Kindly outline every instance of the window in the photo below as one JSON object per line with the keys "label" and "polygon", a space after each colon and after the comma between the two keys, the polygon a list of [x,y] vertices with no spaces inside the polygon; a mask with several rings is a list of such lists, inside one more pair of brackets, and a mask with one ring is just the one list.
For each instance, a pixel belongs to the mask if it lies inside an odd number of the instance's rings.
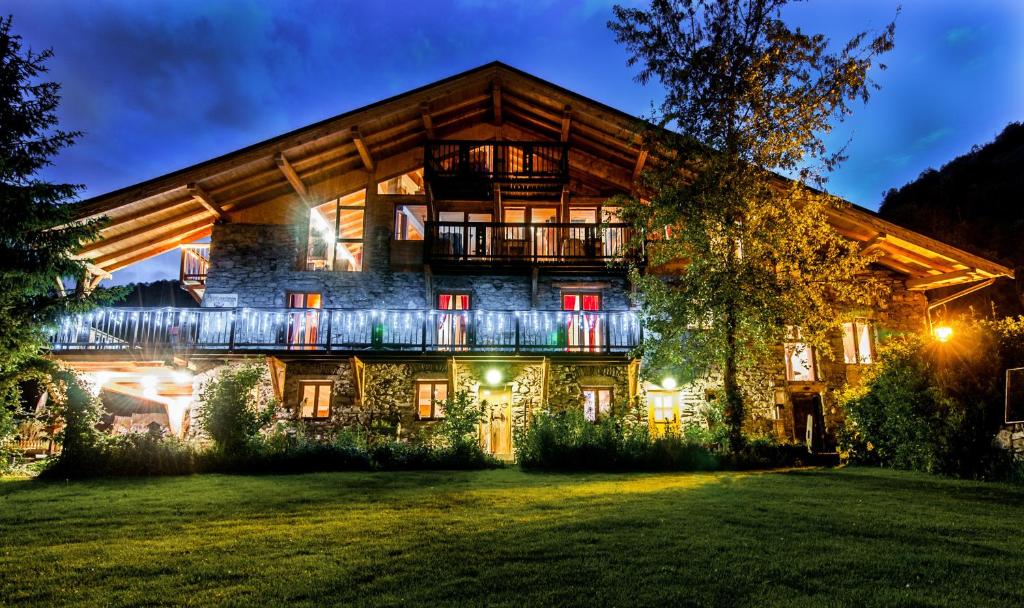
{"label": "window", "polygon": [[562,309],[577,314],[570,314],[566,323],[566,330],[567,336],[566,345],[568,350],[579,352],[596,352],[604,346],[602,320],[599,314],[588,314],[588,311],[599,311],[601,307],[601,294],[594,292],[578,292],[562,291]]}
{"label": "window", "polygon": [[[468,316],[460,313],[439,314],[438,325],[438,346],[465,347],[467,343]],[[463,293],[441,293],[438,297],[438,309],[442,311],[465,311],[470,310],[470,295]]]}
{"label": "window", "polygon": [[365,211],[365,190],[318,205],[310,210],[309,230],[307,238],[306,270],[319,271],[360,271],[362,267],[364,215]]}
{"label": "window", "polygon": [[307,346],[314,349],[317,345],[320,316],[318,309],[322,308],[322,296],[318,293],[306,293],[290,292],[286,294],[287,307],[302,310],[290,314],[288,321],[288,345],[293,346]]}
{"label": "window", "polygon": [[300,414],[302,418],[322,419],[330,417],[330,406],[332,382],[328,380],[317,380],[315,381],[300,381]]}
{"label": "window", "polygon": [[874,362],[874,328],[870,321],[864,320],[858,320],[851,322],[843,323],[843,336],[844,362],[848,364],[870,364]]}
{"label": "window", "polygon": [[787,380],[797,382],[811,382],[816,379],[815,368],[815,360],[813,348],[803,342],[800,327],[788,327],[787,332],[787,340],[784,344],[786,363]]}
{"label": "window", "polygon": [[584,402],[583,406],[585,419],[589,421],[594,422],[603,417],[611,413],[612,393],[611,387],[583,387],[582,391]]}
{"label": "window", "polygon": [[418,416],[421,420],[425,420],[443,418],[444,414],[443,401],[447,399],[448,391],[448,382],[444,380],[424,380],[416,382],[416,400]]}
{"label": "window", "polygon": [[427,218],[427,207],[424,205],[397,205],[395,213],[395,240],[412,241],[420,241],[424,240],[426,230],[425,226]]}
{"label": "window", "polygon": [[678,426],[679,420],[677,393],[669,391],[649,391],[648,398],[649,419],[651,427],[656,435],[666,433],[671,427]]}
{"label": "window", "polygon": [[424,193],[423,169],[418,169],[406,174],[387,180],[379,182],[378,187],[378,194],[387,195],[415,195]]}

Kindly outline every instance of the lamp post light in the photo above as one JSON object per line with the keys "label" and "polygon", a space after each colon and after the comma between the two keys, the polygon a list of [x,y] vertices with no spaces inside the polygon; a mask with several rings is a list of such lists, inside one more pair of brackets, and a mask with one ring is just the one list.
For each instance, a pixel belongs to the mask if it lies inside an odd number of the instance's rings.
{"label": "lamp post light", "polygon": [[941,343],[946,343],[951,339],[953,335],[953,331],[952,327],[943,325],[942,326],[938,326],[933,329],[933,333],[936,339]]}

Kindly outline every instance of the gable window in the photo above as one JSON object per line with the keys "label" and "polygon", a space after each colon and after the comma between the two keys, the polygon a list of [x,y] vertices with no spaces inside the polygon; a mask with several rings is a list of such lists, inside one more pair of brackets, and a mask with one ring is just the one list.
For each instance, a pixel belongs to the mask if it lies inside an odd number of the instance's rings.
{"label": "gable window", "polygon": [[331,380],[316,380],[314,381],[300,381],[299,385],[300,393],[300,414],[302,418],[311,419],[329,419],[332,384]]}
{"label": "gable window", "polygon": [[320,293],[290,292],[286,295],[287,308],[300,309],[290,314],[288,320],[288,344],[292,346],[307,346],[314,347],[317,343],[319,332],[320,313],[318,309],[322,308],[322,297]]}
{"label": "gable window", "polygon": [[445,380],[422,380],[416,382],[416,401],[418,418],[422,420],[427,420],[443,418],[444,414],[443,401],[447,400],[448,390],[448,382]]}
{"label": "gable window", "polygon": [[397,205],[395,213],[395,230],[394,239],[405,241],[411,240],[416,241],[420,241],[424,240],[426,230],[427,208],[425,205]]}
{"label": "gable window", "polygon": [[595,313],[601,309],[601,293],[591,292],[562,291],[562,310],[570,313],[566,322],[566,332],[567,336],[566,345],[568,350],[576,352],[599,352],[603,346],[603,330],[601,316]]}
{"label": "gable window", "polygon": [[438,297],[438,311],[453,311],[447,314],[439,314],[438,319],[438,332],[437,341],[439,346],[460,347],[466,347],[467,341],[469,320],[467,315],[456,311],[470,311],[470,295],[465,293],[440,293]]}
{"label": "gable window", "polygon": [[610,414],[613,393],[611,387],[583,387],[582,391],[584,402],[583,406],[585,419],[591,422],[595,422],[599,419],[604,417]]}
{"label": "gable window", "polygon": [[872,323],[867,320],[860,319],[855,321],[843,323],[843,336],[844,362],[848,364],[871,364],[875,361],[874,341],[874,329]]}
{"label": "gable window", "polygon": [[360,191],[319,205],[310,210],[305,266],[306,270],[319,271],[362,271],[363,233],[365,209],[365,191]]}
{"label": "gable window", "polygon": [[786,363],[787,380],[795,382],[811,382],[816,380],[815,359],[814,349],[803,341],[802,334],[799,327],[788,327],[787,332],[787,340],[784,344],[784,348]]}

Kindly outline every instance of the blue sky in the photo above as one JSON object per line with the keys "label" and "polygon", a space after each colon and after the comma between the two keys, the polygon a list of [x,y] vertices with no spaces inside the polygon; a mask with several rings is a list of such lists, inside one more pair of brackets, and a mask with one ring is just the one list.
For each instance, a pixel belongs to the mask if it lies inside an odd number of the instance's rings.
{"label": "blue sky", "polygon": [[[633,114],[647,114],[660,89],[636,85],[624,53],[605,26],[612,2],[601,0],[457,0],[449,2],[383,0],[363,2],[160,0],[107,1],[3,0],[0,12],[14,14],[14,28],[32,48],[54,48],[50,76],[63,84],[62,127],[86,132],[79,144],[59,157],[44,176],[86,185],[85,196],[93,196],[189,165],[496,59]],[[994,137],[1009,121],[1024,120],[1024,0],[905,0],[897,24],[896,49],[883,59],[890,69],[873,75],[882,88],[833,134],[839,145],[851,138],[848,161],[832,176],[828,189],[858,204],[876,209],[884,193]],[[841,42],[860,29],[880,29],[895,15],[897,3],[886,0],[814,0],[787,8],[786,20]],[[177,276],[176,252],[118,272],[116,283]]]}

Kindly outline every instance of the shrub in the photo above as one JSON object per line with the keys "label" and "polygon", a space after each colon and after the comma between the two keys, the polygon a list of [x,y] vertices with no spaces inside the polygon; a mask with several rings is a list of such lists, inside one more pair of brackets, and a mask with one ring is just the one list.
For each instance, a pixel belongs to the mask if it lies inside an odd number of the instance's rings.
{"label": "shrub", "polygon": [[1013,462],[1009,455],[991,444],[1002,423],[1004,408],[1004,374],[1006,369],[1024,364],[1024,318],[998,321],[966,321],[959,326],[955,340],[944,344],[914,336],[902,336],[890,340],[879,350],[879,363],[870,370],[861,386],[846,391],[840,398],[848,418],[839,435],[841,449],[855,462],[974,478],[997,478],[1012,475]]}
{"label": "shrub", "polygon": [[61,452],[57,457],[50,460],[46,470],[48,474],[57,477],[79,477],[93,475],[95,470],[104,468],[103,453],[106,436],[97,430],[103,411],[102,403],[72,371],[62,370],[54,375],[50,389],[52,394],[53,414],[63,427],[55,436],[55,440],[61,444]]}
{"label": "shrub", "polygon": [[262,366],[250,365],[245,367],[226,369],[203,387],[196,416],[200,428],[214,441],[218,448],[224,451],[236,453],[245,452],[262,428],[269,424],[273,414],[274,406],[273,400],[261,398],[260,388],[265,379],[265,370]]}

